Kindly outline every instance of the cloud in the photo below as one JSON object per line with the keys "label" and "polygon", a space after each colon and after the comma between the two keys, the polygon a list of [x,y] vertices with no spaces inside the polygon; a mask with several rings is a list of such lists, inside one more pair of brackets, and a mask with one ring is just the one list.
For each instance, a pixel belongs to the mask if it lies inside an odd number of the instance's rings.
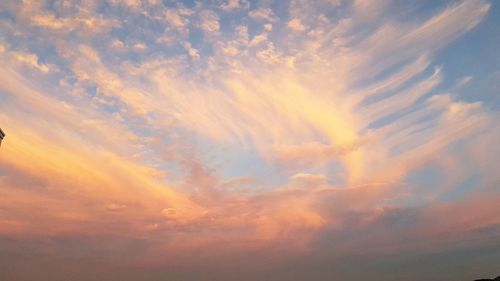
{"label": "cloud", "polygon": [[[196,2],[192,5],[161,2],[129,1],[108,6],[84,1],[76,3],[54,1],[53,5],[36,2],[3,4],[17,19],[2,21],[0,53],[0,126],[9,134],[0,149],[0,250],[7,257],[13,280],[25,272],[30,280],[48,268],[55,270],[47,275],[56,280],[67,273],[83,279],[132,280],[153,279],[192,280],[203,278],[218,280],[297,280],[364,279],[369,275],[398,281],[410,276],[419,281],[426,271],[409,261],[418,257],[454,253],[455,259],[443,259],[447,265],[479,264],[466,251],[498,247],[497,172],[498,112],[486,108],[488,100],[466,101],[454,92],[467,78],[456,80],[439,51],[482,22],[493,3],[467,0],[436,8],[431,16],[422,10],[403,10],[405,17],[397,17],[390,2],[299,1],[250,8],[247,1]],[[26,255],[45,262],[43,270],[31,265]],[[461,272],[446,272],[443,280],[457,279]],[[485,270],[497,266],[481,263]],[[394,268],[404,269],[394,278]],[[86,265],[90,275],[80,274]],[[278,16],[290,15],[281,23]]]}
{"label": "cloud", "polygon": [[268,35],[266,33],[262,33],[262,34],[257,35],[253,37],[250,43],[251,46],[255,46],[260,44],[260,43],[264,42],[268,39]]}
{"label": "cloud", "polygon": [[186,8],[180,8],[178,9],[167,9],[165,12],[164,16],[166,20],[172,27],[177,28],[182,28],[186,27],[189,23],[189,19],[185,18],[195,13],[191,10]]}
{"label": "cloud", "polygon": [[35,14],[30,16],[30,20],[33,25],[51,30],[55,32],[64,32],[79,31],[83,35],[87,34],[94,35],[104,32],[118,25],[116,21],[99,17],[90,16],[83,14],[72,15],[73,17],[56,18],[53,14]]}
{"label": "cloud", "polygon": [[[420,54],[425,53],[425,50],[436,50],[453,41],[462,34],[477,25],[489,9],[490,5],[482,1],[463,1],[448,7],[440,13],[429,18],[424,22],[417,26],[398,28],[390,24],[384,24],[370,36],[359,46],[361,50],[365,49],[370,51],[367,58],[374,65],[373,69],[380,71],[385,68],[389,67],[403,60],[411,58],[413,54]],[[383,60],[378,59],[391,53],[390,58]]]}
{"label": "cloud", "polygon": [[227,1],[221,4],[220,7],[221,9],[225,11],[229,11],[239,9],[248,9],[250,5],[250,3],[246,0],[227,0]]}
{"label": "cloud", "polygon": [[293,18],[288,22],[287,26],[294,31],[299,32],[301,32],[305,30],[305,26],[302,24],[301,20],[297,18]]}
{"label": "cloud", "polygon": [[186,43],[188,44],[185,44],[185,47],[188,52],[189,56],[194,59],[199,59],[200,57],[198,50],[192,47],[190,43]]}
{"label": "cloud", "polygon": [[249,16],[254,19],[257,20],[262,20],[272,22],[274,22],[278,20],[278,17],[276,17],[272,9],[268,8],[259,8],[252,10],[249,12]]}
{"label": "cloud", "polygon": [[34,68],[44,73],[50,72],[52,67],[50,67],[44,64],[40,64],[38,60],[38,56],[36,54],[25,52],[11,52],[10,54],[16,61]]}
{"label": "cloud", "polygon": [[219,31],[220,27],[219,20],[218,16],[212,11],[206,10],[201,12],[200,13],[200,28],[204,30],[205,32],[212,33]]}
{"label": "cloud", "polygon": [[327,145],[318,143],[306,143],[299,145],[288,145],[276,146],[274,149],[275,156],[274,161],[277,161],[281,165],[288,168],[295,168],[293,169],[311,167],[324,164],[330,161],[337,160],[342,157],[357,150],[366,143],[370,141],[370,137],[365,137],[348,144],[340,146]]}
{"label": "cloud", "polygon": [[125,48],[125,43],[120,40],[114,39],[110,44],[110,46],[112,49],[121,50]]}
{"label": "cloud", "polygon": [[296,174],[291,177],[291,181],[295,184],[300,185],[315,187],[321,186],[326,184],[326,178],[324,175],[320,175],[301,173],[297,173],[299,174]]}
{"label": "cloud", "polygon": [[147,49],[147,46],[143,43],[137,43],[133,45],[133,49],[139,51],[143,51]]}
{"label": "cloud", "polygon": [[466,76],[464,77],[463,77],[457,80],[456,83],[455,87],[458,88],[465,86],[467,84],[471,82],[469,81],[471,81],[473,77],[471,76]]}
{"label": "cloud", "polygon": [[141,1],[137,0],[111,0],[110,3],[114,5],[123,5],[132,8],[137,8],[141,5]]}

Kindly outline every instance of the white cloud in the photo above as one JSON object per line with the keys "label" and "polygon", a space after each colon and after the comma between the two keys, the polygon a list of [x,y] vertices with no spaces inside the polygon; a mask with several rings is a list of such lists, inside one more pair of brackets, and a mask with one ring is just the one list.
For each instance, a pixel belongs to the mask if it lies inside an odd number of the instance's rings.
{"label": "white cloud", "polygon": [[227,1],[222,4],[221,4],[220,8],[225,11],[228,11],[238,9],[248,9],[250,5],[251,4],[247,1],[249,0],[227,0]]}
{"label": "white cloud", "polygon": [[471,81],[473,77],[471,76],[466,76],[456,80],[454,87],[457,88],[459,88],[464,86],[469,83],[471,82],[469,81]]}
{"label": "white cloud", "polygon": [[280,52],[276,50],[275,45],[271,42],[267,44],[266,48],[256,53],[257,58],[258,58],[263,62],[267,64],[275,64],[281,62],[282,62],[282,56]]}
{"label": "white cloud", "polygon": [[36,69],[44,73],[46,73],[52,70],[52,68],[45,64],[40,64],[38,60],[38,56],[36,54],[25,52],[12,52],[10,55],[17,61],[25,65],[27,65]]}
{"label": "white cloud", "polygon": [[145,51],[147,49],[147,45],[146,45],[143,43],[137,43],[133,45],[133,49],[137,51]]}
{"label": "white cloud", "polygon": [[53,16],[55,15],[48,14],[46,15],[37,15],[33,17],[32,16],[31,22],[32,20],[33,25],[46,27],[52,29],[57,29],[68,28],[72,27],[72,26],[71,22],[63,19],[57,19]]}
{"label": "white cloud", "polygon": [[194,59],[199,59],[200,57],[198,50],[194,48],[189,48],[188,50],[188,54]]}
{"label": "white cloud", "polygon": [[250,45],[253,46],[259,45],[260,43],[265,42],[268,38],[268,34],[266,33],[262,33],[258,35],[257,35],[251,40]]}
{"label": "white cloud", "polygon": [[238,48],[231,44],[229,44],[229,45],[222,48],[222,53],[229,56],[237,56],[240,52],[240,50]]}
{"label": "white cloud", "polygon": [[254,19],[257,20],[261,20],[273,22],[278,20],[278,19],[275,15],[272,9],[268,8],[259,8],[249,12],[249,16]]}
{"label": "white cloud", "polygon": [[184,8],[180,9],[167,9],[165,12],[165,18],[170,25],[175,28],[181,28],[185,27],[189,24],[189,20],[185,17],[194,13],[192,10]]}
{"label": "white cloud", "polygon": [[324,187],[326,184],[326,178],[324,175],[318,174],[301,173],[297,173],[289,178],[290,182],[295,185],[299,186],[310,187],[318,187],[323,185]]}
{"label": "white cloud", "polygon": [[117,39],[113,39],[110,43],[109,45],[110,47],[111,48],[115,50],[123,50],[125,47],[125,45],[123,41]]}
{"label": "white cloud", "polygon": [[248,26],[242,25],[235,27],[236,37],[237,37],[236,40],[240,43],[245,45],[248,43],[249,39],[249,37]]}
{"label": "white cloud", "polygon": [[110,0],[110,3],[114,5],[123,5],[132,8],[138,8],[141,4],[140,0]]}
{"label": "white cloud", "polygon": [[198,59],[200,58],[199,51],[197,49],[193,48],[189,42],[185,42],[184,45],[184,47],[187,51],[189,55],[192,59]]}
{"label": "white cloud", "polygon": [[108,30],[119,25],[118,21],[111,19],[107,19],[99,16],[91,15],[84,13],[74,15],[70,17],[55,17],[53,14],[46,13],[42,14],[36,14],[28,16],[32,24],[32,25],[42,27],[51,30],[65,33],[77,30],[82,33],[96,35]]}
{"label": "white cloud", "polygon": [[219,31],[220,26],[218,17],[213,11],[207,10],[205,10],[200,13],[200,26],[205,32],[212,33]]}
{"label": "white cloud", "polygon": [[299,32],[301,32],[305,30],[305,26],[302,24],[301,20],[297,18],[294,18],[288,22],[287,26],[294,31]]}

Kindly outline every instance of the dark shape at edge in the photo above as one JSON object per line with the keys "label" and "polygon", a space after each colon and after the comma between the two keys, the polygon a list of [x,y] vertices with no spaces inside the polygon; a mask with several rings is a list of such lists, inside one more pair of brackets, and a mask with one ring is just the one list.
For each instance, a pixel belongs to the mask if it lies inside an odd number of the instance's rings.
{"label": "dark shape at edge", "polygon": [[473,281],[500,281],[500,276],[497,277],[493,279],[477,279]]}
{"label": "dark shape at edge", "polygon": [[3,138],[4,140],[5,134],[1,128],[0,129],[0,145],[1,145]]}

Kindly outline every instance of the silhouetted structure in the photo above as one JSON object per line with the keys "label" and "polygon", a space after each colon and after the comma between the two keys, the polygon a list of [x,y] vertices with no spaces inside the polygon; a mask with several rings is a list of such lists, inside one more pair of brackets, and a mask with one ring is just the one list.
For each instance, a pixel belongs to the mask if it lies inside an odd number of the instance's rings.
{"label": "silhouetted structure", "polygon": [[0,127],[0,144],[1,146],[2,141],[5,136],[5,134]]}
{"label": "silhouetted structure", "polygon": [[493,279],[477,279],[473,281],[500,281],[500,276],[497,277]]}

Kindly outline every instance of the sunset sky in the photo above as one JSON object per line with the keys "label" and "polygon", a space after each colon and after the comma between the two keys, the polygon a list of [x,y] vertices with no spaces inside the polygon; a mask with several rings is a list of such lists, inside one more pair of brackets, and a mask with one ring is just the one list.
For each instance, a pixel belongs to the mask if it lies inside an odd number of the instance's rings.
{"label": "sunset sky", "polygon": [[7,134],[0,148],[0,281],[130,281],[134,280],[197,281],[239,281],[470,280],[500,276],[500,2],[487,0],[223,0],[195,1],[147,0],[23,0],[0,0],[0,128]]}

